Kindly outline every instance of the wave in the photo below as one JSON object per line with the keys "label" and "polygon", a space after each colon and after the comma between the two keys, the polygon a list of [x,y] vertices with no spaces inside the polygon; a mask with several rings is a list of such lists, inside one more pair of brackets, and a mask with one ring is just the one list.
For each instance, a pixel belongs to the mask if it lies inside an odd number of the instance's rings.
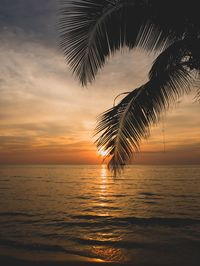
{"label": "wave", "polygon": [[130,241],[125,241],[121,240],[119,241],[101,240],[90,239],[80,238],[74,238],[70,240],[72,240],[76,243],[83,245],[95,246],[103,246],[119,248],[134,249],[146,248],[151,249],[157,248],[156,249],[160,246],[160,243],[156,245],[155,245],[152,243],[145,243]]}
{"label": "wave", "polygon": [[0,242],[1,245],[7,246],[19,249],[22,249],[34,251],[47,251],[62,252],[66,250],[61,246],[57,245],[53,245],[37,243],[24,243],[17,241],[6,239],[1,239]]}
{"label": "wave", "polygon": [[0,212],[0,217],[5,216],[13,216],[11,217],[16,216],[17,216],[20,217],[18,216],[23,217],[34,217],[35,215],[29,213],[19,212]]}
{"label": "wave", "polygon": [[[153,201],[144,201],[145,204],[161,204],[159,202]],[[152,198],[151,200],[153,200]]]}
{"label": "wave", "polygon": [[157,200],[163,197],[163,195],[149,192],[142,192],[137,195],[139,196],[138,199],[153,199]]}
{"label": "wave", "polygon": [[154,226],[160,225],[161,226],[168,226],[179,227],[191,225],[196,224],[200,224],[200,220],[199,219],[183,218],[168,218],[160,217],[142,218],[132,217],[129,217],[125,218],[115,218],[115,221],[124,222],[126,222],[130,224],[140,225],[149,226],[149,225]]}
{"label": "wave", "polygon": [[24,178],[29,180],[34,179],[44,179],[44,176],[26,176],[16,175],[12,175],[14,176],[10,176],[10,178]]}
{"label": "wave", "polygon": [[143,192],[139,193],[139,195],[150,196],[159,196],[161,195],[149,192]]}
{"label": "wave", "polygon": [[77,255],[85,257],[96,258],[101,257],[99,256],[90,252],[87,252],[87,250],[81,250],[70,248],[66,248],[60,245],[54,244],[55,245],[51,244],[33,243],[23,243],[19,241],[16,241],[8,239],[0,239],[0,245],[2,245],[10,248],[14,248],[18,250],[25,250],[33,252],[44,252],[63,253],[68,254]]}
{"label": "wave", "polygon": [[182,218],[164,218],[154,217],[148,218],[128,217],[124,217],[126,218],[120,217],[102,216],[90,215],[75,215],[77,216],[72,216],[73,219],[69,221],[58,221],[54,223],[51,222],[45,225],[50,226],[52,226],[64,228],[65,227],[86,227],[95,228],[103,226],[117,226],[126,227],[132,225],[147,227],[149,226],[152,227],[156,226],[167,227],[181,227],[193,225],[200,225],[200,220],[198,219]]}
{"label": "wave", "polygon": [[98,219],[102,220],[107,218],[111,216],[101,215],[103,216],[91,215],[73,215],[72,218],[77,219],[91,220],[92,219],[93,220]]}
{"label": "wave", "polygon": [[[181,227],[193,225],[200,225],[200,219],[172,217],[115,217],[107,215],[94,215],[90,214],[82,215],[72,215],[66,218],[70,220],[66,220],[65,216],[58,218],[54,219],[51,217],[43,217],[39,214],[35,215],[30,213],[22,212],[0,212],[0,217],[3,217],[7,218],[12,217],[12,222],[15,217],[20,219],[20,224],[34,224],[38,223],[42,226],[55,227],[72,227],[70,226],[79,227],[98,227],[107,225],[108,226],[128,226],[132,225],[147,226],[153,226],[174,227]],[[155,204],[155,202],[150,202],[149,200],[148,204]]]}

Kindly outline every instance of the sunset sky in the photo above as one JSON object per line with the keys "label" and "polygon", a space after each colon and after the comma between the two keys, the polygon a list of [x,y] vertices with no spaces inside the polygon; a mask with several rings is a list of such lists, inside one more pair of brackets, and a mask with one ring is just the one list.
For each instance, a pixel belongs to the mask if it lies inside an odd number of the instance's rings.
{"label": "sunset sky", "polygon": [[[138,50],[131,52],[118,53],[108,61],[106,65],[98,75],[95,82],[87,88],[83,88],[71,73],[58,46],[58,34],[56,29],[57,9],[56,0],[0,0],[0,31],[1,36],[0,53],[0,164],[27,163],[64,163],[68,164],[75,163],[98,163],[102,160],[97,154],[93,134],[97,115],[113,106],[113,100],[118,93],[129,91],[144,83],[147,79],[147,74],[155,55],[148,55],[142,51]],[[161,123],[151,131],[151,137],[143,142],[141,146],[141,152],[136,159],[136,163],[156,164],[177,163],[200,163],[200,130],[199,103],[194,101],[194,92],[191,95],[180,99],[175,106],[164,115]]]}

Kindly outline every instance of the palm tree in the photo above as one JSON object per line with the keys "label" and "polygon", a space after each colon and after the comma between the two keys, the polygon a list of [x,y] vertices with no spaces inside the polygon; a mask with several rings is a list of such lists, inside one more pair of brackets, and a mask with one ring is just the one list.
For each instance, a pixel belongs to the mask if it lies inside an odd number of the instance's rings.
{"label": "palm tree", "polygon": [[[198,80],[200,69],[200,54],[199,50],[200,38],[200,24],[197,0],[190,0],[190,3],[180,0],[169,0],[165,1],[155,0],[67,0],[62,2],[61,15],[59,26],[61,38],[61,46],[65,54],[66,58],[74,73],[79,79],[82,85],[86,85],[94,80],[98,71],[106,62],[107,57],[112,54],[117,50],[125,46],[131,49],[138,46],[150,51],[155,50],[163,50],[153,64],[149,74],[149,81],[145,84],[129,93],[121,102],[98,117],[98,124],[96,130],[96,134],[101,134],[96,143],[98,148],[103,148],[111,158],[109,163],[109,167],[115,174],[123,169],[124,165],[130,160],[134,152],[138,151],[141,138],[146,138],[149,134],[149,129],[151,125],[158,122],[161,112],[166,109],[184,93],[188,93]],[[199,100],[199,91],[196,96]]]}

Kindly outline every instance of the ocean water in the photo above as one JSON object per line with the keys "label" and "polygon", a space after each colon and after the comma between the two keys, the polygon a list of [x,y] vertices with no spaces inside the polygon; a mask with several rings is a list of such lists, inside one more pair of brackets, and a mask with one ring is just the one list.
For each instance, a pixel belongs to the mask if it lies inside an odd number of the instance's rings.
{"label": "ocean water", "polygon": [[150,262],[155,265],[165,264],[200,265],[200,166],[129,166],[120,177],[112,178],[105,165],[78,165],[74,166],[42,165],[33,166],[0,166],[0,254],[12,256],[55,259],[64,258],[74,255],[99,261],[110,261],[126,263],[130,262],[135,263]]}

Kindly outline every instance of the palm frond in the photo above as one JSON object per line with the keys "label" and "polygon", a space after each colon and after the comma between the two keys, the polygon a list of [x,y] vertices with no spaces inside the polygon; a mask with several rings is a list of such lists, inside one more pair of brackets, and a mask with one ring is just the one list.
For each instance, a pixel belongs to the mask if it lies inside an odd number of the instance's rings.
{"label": "palm frond", "polygon": [[197,91],[197,93],[195,97],[195,100],[199,102],[200,104],[200,85]]}
{"label": "palm frond", "polygon": [[125,164],[129,162],[133,154],[139,150],[140,143],[141,139],[147,137],[149,134],[149,129],[151,125],[158,122],[162,111],[168,108],[169,104],[174,102],[184,93],[188,93],[190,90],[190,83],[192,78],[187,70],[180,64],[167,70],[160,76],[152,79],[144,85],[133,91],[128,95],[116,106],[110,109],[101,115],[98,120],[98,124],[96,128],[96,133],[101,134],[96,142],[98,149],[104,149],[111,158],[108,167],[115,175],[123,169]]}
{"label": "palm frond", "polygon": [[[141,4],[144,1],[118,0],[85,0],[81,1],[75,0],[65,1],[61,9],[61,17],[59,23],[59,27],[61,39],[60,43],[66,57],[66,58],[72,69],[83,85],[85,85],[94,79],[98,70],[104,65],[107,56],[113,53],[125,45],[134,46],[141,26],[146,22],[146,17],[138,17],[137,12],[142,13],[142,10],[146,7]],[[130,11],[130,7],[134,6],[134,10]]]}
{"label": "palm frond", "polygon": [[60,11],[59,29],[61,39],[60,43],[67,60],[73,71],[83,85],[93,81],[98,71],[104,64],[107,57],[125,45],[132,49],[135,45],[141,46],[148,50],[157,49],[167,46],[173,41],[181,38],[185,35],[191,34],[195,34],[199,36],[200,30],[200,25],[198,7],[198,1],[194,0],[190,0],[190,5],[181,0],[169,0],[167,1],[153,0],[63,0]]}
{"label": "palm frond", "polygon": [[200,49],[199,51],[200,43],[200,39],[198,38],[186,38],[182,40],[180,40],[175,42],[163,51],[155,60],[151,69],[149,73],[149,79],[154,78],[160,76],[164,72],[169,71],[167,70],[173,66],[175,66],[181,62],[186,67],[191,70],[195,70],[199,71],[200,69]]}
{"label": "palm frond", "polygon": [[[59,26],[61,38],[61,46],[63,49],[67,59],[73,71],[77,76],[83,85],[85,85],[93,80],[98,70],[105,62],[105,57],[120,46],[119,36],[119,32],[124,30],[120,20],[121,15],[118,10],[121,9],[121,1],[113,0],[99,0],[95,1],[89,0],[81,1],[73,0],[64,2],[61,12],[62,17],[60,18]],[[110,30],[110,23],[115,24],[116,28],[112,27],[112,33]]]}

